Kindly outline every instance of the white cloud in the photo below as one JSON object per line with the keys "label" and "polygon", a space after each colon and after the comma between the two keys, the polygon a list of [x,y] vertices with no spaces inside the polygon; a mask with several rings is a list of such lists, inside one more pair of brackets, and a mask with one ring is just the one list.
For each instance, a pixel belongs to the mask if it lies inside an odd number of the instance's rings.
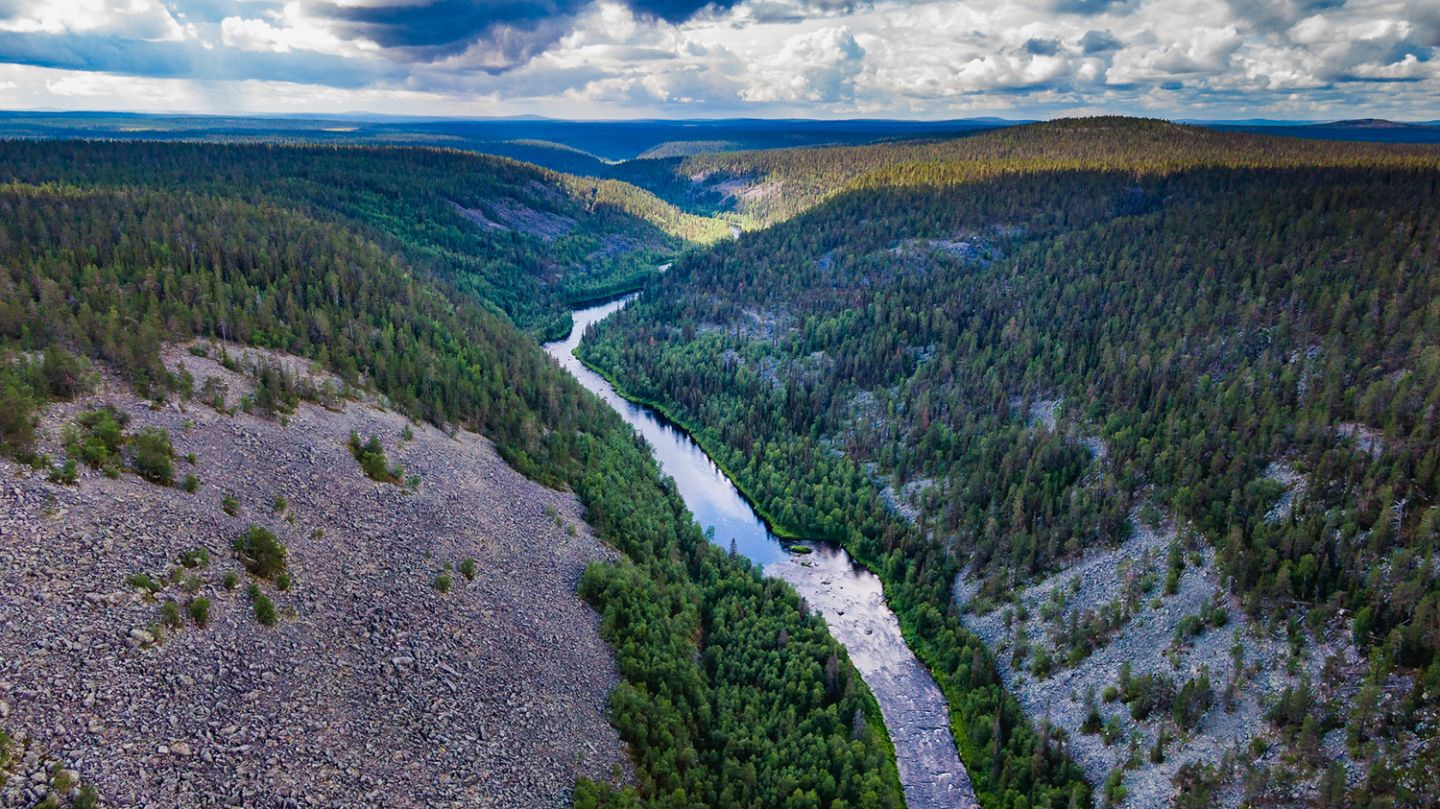
{"label": "white cloud", "polygon": [[0,18],[0,30],[39,35],[55,35],[69,33],[104,34],[149,41],[179,41],[185,39],[185,30],[159,0],[40,0],[20,0],[9,5],[8,14]]}
{"label": "white cloud", "polygon": [[[1440,14],[1429,7],[1433,0],[1228,0],[743,0],[727,8],[711,6],[678,23],[633,11],[635,0],[555,0],[562,11],[536,23],[469,25],[477,34],[456,47],[422,48],[447,23],[432,10],[424,26],[395,36],[410,23],[404,14],[383,14],[383,26],[354,26],[321,0],[208,0],[186,13],[187,0],[117,0],[0,0],[0,31],[25,38],[12,61],[46,65],[46,47],[80,49],[69,38],[88,36],[189,46],[185,59],[133,59],[111,68],[99,57],[81,65],[97,73],[135,71],[142,82],[162,69],[183,73],[187,58],[199,60],[191,77],[213,78],[229,67],[283,58],[304,66],[308,85],[286,84],[286,105],[309,91],[316,105],[332,103],[337,87],[363,86],[375,103],[436,106],[431,112],[453,114],[473,98],[492,113],[541,112],[561,116],[712,114],[943,116],[980,113],[1040,115],[1103,110],[1228,117],[1275,114],[1321,117],[1318,109],[1409,118],[1440,118]],[[48,96],[43,86],[7,88],[0,101],[30,93],[64,106],[67,88],[86,86],[79,73]],[[420,0],[340,0],[347,8],[392,8]],[[111,90],[132,105],[156,105],[154,96],[127,93],[118,85]],[[229,85],[236,94],[268,85],[236,81]],[[260,96],[235,103],[261,106],[283,102]]]}
{"label": "white cloud", "polygon": [[744,100],[756,102],[819,102],[828,103],[849,100],[854,94],[854,80],[861,70],[865,52],[846,25],[822,29],[788,38],[778,52],[757,62],[751,68],[746,87],[740,94]]}
{"label": "white cloud", "polygon": [[378,49],[377,44],[361,39],[342,39],[330,29],[325,19],[308,14],[305,6],[297,0],[291,0],[278,12],[269,12],[273,23],[264,19],[233,16],[224,18],[220,25],[221,41],[225,46],[244,51],[264,51],[282,53],[298,50],[346,56],[362,56],[375,53]]}

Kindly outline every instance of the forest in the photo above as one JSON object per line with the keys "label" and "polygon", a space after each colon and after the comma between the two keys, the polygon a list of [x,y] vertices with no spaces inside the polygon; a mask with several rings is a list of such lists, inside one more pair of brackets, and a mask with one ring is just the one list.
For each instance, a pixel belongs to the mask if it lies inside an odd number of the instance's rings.
{"label": "forest", "polygon": [[[1125,120],[1087,120],[1007,129],[944,144],[919,144],[869,170],[853,166],[871,147],[695,157],[709,166],[809,178],[828,195],[836,170],[858,175],[844,191],[759,214],[788,221],[683,260],[582,344],[584,358],[688,427],[775,523],[789,533],[837,540],[881,575],[912,644],[948,693],[962,755],[986,806],[1042,805],[1054,794],[994,757],[1002,735],[1014,760],[1048,728],[1012,719],[1013,701],[988,679],[987,650],[962,624],[951,590],[958,573],[980,578],[982,599],[1003,604],[1010,589],[1124,539],[1133,508],[1154,503],[1203,534],[1246,613],[1297,644],[1322,644],[1341,632],[1369,659],[1353,706],[1302,698],[1275,710],[1279,727],[1344,729],[1348,756],[1363,763],[1364,775],[1341,800],[1349,805],[1423,805],[1430,800],[1440,753],[1431,743],[1440,697],[1440,472],[1435,419],[1440,375],[1440,152],[1422,147],[1300,143]],[[1060,429],[1032,429],[1028,413],[1044,402],[1059,402],[1066,424],[1095,434],[1105,451],[1097,474],[1092,449]],[[887,503],[885,488],[915,482],[927,489],[921,520],[910,522]],[[1306,481],[1294,501],[1270,472],[1279,463]],[[1320,779],[1324,765],[1300,758],[1299,778]]]}
{"label": "forest", "polygon": [[509,316],[521,329],[548,339],[565,334],[569,327],[568,305],[629,291],[680,250],[728,237],[724,222],[683,212],[639,188],[622,182],[565,175],[503,158],[437,149],[80,141],[7,141],[0,144],[0,181],[144,190],[175,189],[294,210],[364,235],[417,271],[434,277]]}
{"label": "forest", "polygon": [[[277,147],[6,143],[5,173],[45,179],[0,186],[0,450],[43,471],[54,462],[34,452],[34,413],[48,401],[73,398],[89,364],[112,368],[157,403],[192,393],[158,359],[163,342],[200,337],[229,340],[304,356],[420,420],[484,433],[510,463],[538,481],[577,492],[598,535],[622,552],[623,560],[589,569],[580,592],[603,615],[602,635],[614,646],[623,682],[612,695],[611,718],[635,759],[635,785],[622,789],[585,781],[575,787],[578,806],[901,806],[902,800],[893,754],[875,703],[841,648],[789,587],[710,546],[649,454],[619,417],[574,382],[504,313],[505,295],[531,282],[512,271],[522,255],[544,262],[543,243],[465,238],[465,265],[453,264],[426,216],[449,204],[430,199],[393,230],[382,228],[393,203],[378,188],[423,197],[409,185],[423,168],[466,160],[465,186],[522,197],[538,172],[509,162],[425,152],[345,153]],[[464,276],[468,266],[492,267],[492,275]],[[334,172],[358,174],[342,184]],[[464,219],[444,224],[459,233]],[[602,185],[596,199],[614,198]]]}

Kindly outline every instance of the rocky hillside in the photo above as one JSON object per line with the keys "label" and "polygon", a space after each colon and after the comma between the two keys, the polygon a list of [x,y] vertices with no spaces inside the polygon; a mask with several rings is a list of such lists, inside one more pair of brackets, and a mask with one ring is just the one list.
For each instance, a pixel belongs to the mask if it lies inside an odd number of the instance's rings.
{"label": "rocky hillside", "polygon": [[[98,457],[100,469],[78,462],[73,484],[4,459],[0,496],[0,725],[10,734],[0,806],[34,806],[52,787],[93,789],[108,806],[563,806],[577,777],[629,780],[624,749],[604,715],[607,694],[619,680],[594,613],[575,593],[586,564],[616,555],[591,536],[574,497],[530,482],[503,462],[487,439],[411,423],[372,400],[345,397],[337,380],[317,375],[301,360],[231,347],[225,354],[201,344],[165,350],[166,365],[193,377],[196,398],[155,407],[112,378],[75,402],[53,405],[41,416],[39,449],[53,458]],[[327,404],[273,402],[253,371],[292,368],[292,383]],[[167,477],[160,461],[138,457],[152,428],[165,429],[173,446],[167,486],[146,479]],[[105,458],[108,424],[119,425],[126,439],[116,456]],[[378,438],[383,457],[350,448],[350,435]],[[286,548],[279,556],[260,539],[235,551],[236,538],[268,535]],[[87,416],[109,405],[108,418]]]}

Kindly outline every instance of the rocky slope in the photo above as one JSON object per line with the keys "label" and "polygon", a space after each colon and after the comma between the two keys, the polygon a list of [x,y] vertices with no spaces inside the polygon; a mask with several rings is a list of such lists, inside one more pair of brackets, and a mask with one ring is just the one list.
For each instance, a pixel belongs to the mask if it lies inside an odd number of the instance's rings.
{"label": "rocky slope", "polygon": [[[614,555],[589,534],[573,496],[541,487],[508,468],[485,438],[412,424],[374,401],[338,400],[331,408],[308,403],[279,418],[223,412],[197,400],[154,407],[117,382],[107,381],[81,401],[52,407],[42,419],[43,449],[60,460],[64,426],[105,402],[131,417],[125,432],[163,426],[175,444],[175,477],[198,476],[196,492],[150,483],[127,471],[114,479],[82,466],[77,485],[50,483],[43,474],[4,460],[0,483],[0,724],[19,740],[0,806],[32,806],[51,787],[50,764],[59,764],[96,788],[106,806],[563,806],[577,776],[627,779],[624,749],[604,716],[607,693],[618,680],[610,652],[598,635],[598,618],[574,593],[585,565]],[[288,546],[289,587],[255,581],[279,609],[277,626],[261,626],[232,542],[253,523],[269,529]],[[171,368],[186,367],[200,390],[213,377],[230,411],[254,390],[251,377],[175,347],[167,353]],[[346,444],[351,432],[380,438],[390,461],[418,486],[367,479]],[[198,626],[187,608],[200,597],[211,600],[207,626]],[[211,561],[186,568],[179,556],[202,547]],[[128,582],[142,572],[158,583],[153,594]],[[174,601],[182,619],[167,626],[166,601]],[[466,558],[477,560],[473,581],[459,571]],[[275,357],[304,372],[304,362]]]}

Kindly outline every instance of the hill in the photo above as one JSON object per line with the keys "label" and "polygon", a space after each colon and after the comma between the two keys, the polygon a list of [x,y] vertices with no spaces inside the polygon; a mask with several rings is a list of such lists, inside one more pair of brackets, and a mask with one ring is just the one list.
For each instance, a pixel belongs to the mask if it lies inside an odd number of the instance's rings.
{"label": "hill", "polygon": [[405,259],[407,263],[505,311],[521,328],[549,337],[568,330],[568,304],[627,291],[684,247],[728,236],[725,224],[683,213],[645,191],[613,181],[581,179],[509,160],[460,152],[426,149],[306,147],[173,143],[73,141],[53,142],[14,141],[0,144],[0,180],[33,184],[57,182],[104,188],[186,188],[189,192],[283,206],[357,230]]}
{"label": "hill", "polygon": [[835,539],[883,576],[912,643],[951,698],[956,736],[983,803],[1004,805],[1022,791],[985,766],[995,708],[970,666],[987,647],[1042,739],[1063,739],[1099,791],[1122,805],[1424,804],[1434,753],[1425,740],[1440,711],[1437,551],[1440,485],[1434,460],[1435,330],[1439,155],[1434,149],[1264,138],[1142,121],[1102,119],[1012,128],[943,144],[687,158],[780,189],[754,212],[783,222],[680,262],[581,346],[586,358],[638,398],[664,403],[787,531]]}
{"label": "hill", "polygon": [[[494,658],[453,637],[452,614],[422,599],[450,595],[458,613],[507,624],[482,612],[505,592],[469,592],[456,576],[467,552],[485,561],[485,519],[552,536],[533,516],[545,501],[569,515],[566,497],[493,487],[482,433],[512,468],[546,487],[574,492],[592,535],[615,551],[582,573],[578,593],[595,611],[619,676],[605,713],[633,764],[633,785],[619,789],[581,776],[572,795],[577,807],[666,805],[689,794],[702,804],[900,805],[900,787],[878,709],[841,648],[790,587],[711,547],[626,424],[564,373],[482,291],[520,288],[506,245],[534,247],[539,262],[561,241],[464,240],[479,252],[447,253],[443,233],[469,233],[436,188],[482,205],[489,196],[541,200],[557,186],[530,187],[538,171],[506,161],[443,153],[183,144],[10,143],[0,207],[0,453],[19,480],[6,488],[23,521],[82,557],[61,559],[18,526],[5,550],[25,570],[101,596],[124,588],[112,575],[135,564],[128,586],[160,594],[154,606],[128,595],[113,610],[49,603],[44,583],[23,579],[30,600],[5,607],[77,622],[20,653],[62,676],[51,694],[4,684],[0,726],[14,714],[20,736],[0,728],[0,777],[30,801],[74,789],[76,774],[33,770],[97,756],[96,740],[40,709],[54,703],[157,739],[167,726],[204,736],[207,750],[232,734],[218,716],[199,726],[181,711],[216,687],[259,695],[343,685],[350,695],[377,700],[344,716],[388,762],[346,769],[348,752],[323,765],[344,771],[323,789],[342,803],[375,803],[364,774],[418,766],[408,779],[443,768],[448,781],[422,794],[455,795],[483,783],[502,796],[527,787],[553,799],[558,778],[593,774],[607,759],[607,734],[594,729],[580,762],[489,753],[459,761],[449,752],[518,744],[512,737],[552,714],[515,696],[478,741],[449,731],[472,721],[437,678],[391,687],[388,674],[290,662],[302,648],[368,666],[386,656],[344,647],[363,628],[381,648],[404,630],[420,654],[390,653],[395,675],[421,658],[478,668]],[[118,625],[142,648],[159,639],[140,620],[174,629],[207,622],[189,611],[214,578],[171,580],[177,549],[229,552],[247,571],[236,583],[264,632],[236,628],[247,607],[237,596],[211,598],[219,632],[185,632],[152,659],[226,662],[220,671],[161,672],[114,681],[72,672],[143,668],[144,657],[86,661],[87,644],[113,658]],[[194,411],[222,391],[166,363],[168,347],[199,339],[283,353],[339,380],[332,386],[307,384],[294,366],[261,367],[251,397],[233,403],[279,425],[196,417],[193,438],[176,406]],[[228,790],[168,740],[162,753],[109,746],[89,785],[109,804],[133,788],[114,779],[154,762],[163,805],[192,806],[177,790],[187,774],[197,795]],[[244,776],[263,793],[294,796],[283,772],[308,750],[338,748],[318,717],[268,733],[275,720],[257,716],[253,732],[266,731],[266,771]],[[577,645],[594,619],[575,614],[567,577],[594,546],[579,527],[553,551],[563,570],[515,572],[546,604],[543,620],[572,615]],[[585,701],[611,666],[582,645],[555,650],[516,626],[505,647],[525,656],[486,678],[508,684],[526,668],[588,656],[582,680],[555,679]],[[350,395],[382,397],[395,411],[461,437],[455,455],[434,431],[419,432],[411,449],[395,416],[321,415],[301,401],[342,408]],[[94,375],[121,381],[140,399],[119,402],[144,429],[128,429],[114,413],[85,411],[62,428],[53,409],[92,395]],[[359,547],[328,543],[281,520],[294,500],[297,524],[326,529],[351,500],[377,523],[337,521]],[[377,509],[408,513],[433,538],[385,536]],[[340,461],[335,490],[292,491],[313,475],[308,459]],[[492,267],[491,288],[452,272],[451,258]],[[360,583],[383,585],[352,608],[342,571],[353,564]],[[200,474],[237,486],[233,505],[211,489],[178,452],[194,451]],[[131,703],[162,683],[183,695],[152,706]],[[464,522],[454,497],[484,496],[474,526]],[[378,447],[361,435],[337,448],[344,425],[377,427]],[[96,532],[69,536],[70,510],[96,520]],[[403,741],[376,717],[418,718]],[[315,680],[263,676],[281,663]],[[493,170],[445,178],[443,169],[479,165]],[[422,474],[417,482],[390,460],[390,451]],[[425,510],[427,486],[450,507]],[[255,761],[242,750],[230,750],[226,766]],[[456,563],[447,595],[439,577],[446,562]],[[603,219],[607,189],[600,185],[592,198]],[[258,524],[254,531],[227,518],[230,510]],[[117,510],[103,495],[137,496]],[[573,737],[541,728],[541,742]],[[284,712],[283,701],[244,709]],[[517,548],[514,565],[537,557]]]}
{"label": "hill", "polygon": [[[163,429],[174,445],[176,476],[195,475],[194,491],[80,465],[74,484],[50,482],[9,460],[0,460],[8,484],[0,492],[0,532],[7,536],[0,579],[0,670],[8,731],[25,741],[4,806],[28,805],[17,798],[39,770],[48,784],[52,762],[74,771],[112,805],[355,804],[418,806],[464,802],[567,807],[577,777],[611,780],[629,768],[624,749],[606,718],[607,697],[620,680],[595,614],[575,593],[587,564],[617,558],[585,526],[577,499],[526,479],[503,461],[485,438],[414,423],[364,397],[297,403],[282,423],[254,406],[259,373],[294,367],[298,386],[341,391],[342,380],[308,372],[308,361],[273,353],[196,343],[164,350],[164,364],[212,395],[155,408],[119,379],[102,380],[88,395],[45,409],[37,451],[65,456],[64,436],[90,413],[113,413],[132,437]],[[255,526],[273,533],[288,549],[282,584],[251,575],[230,544]],[[371,481],[346,445],[350,434],[377,438],[414,486]],[[277,608],[276,627],[264,626],[257,610],[261,598]]]}
{"label": "hill", "polygon": [[[631,180],[690,210],[734,210],[752,227],[783,221],[847,190],[914,185],[950,185],[1002,173],[1054,170],[1110,169],[1151,173],[1209,166],[1279,167],[1305,165],[1352,165],[1384,160],[1403,161],[1416,154],[1413,147],[1395,146],[1381,149],[1347,142],[1299,143],[1295,139],[1238,133],[1151,120],[1108,118],[1079,118],[981,131],[964,138],[912,140],[870,145],[698,154],[668,164],[670,179],[638,174]],[[715,200],[720,204],[697,204],[691,200]]]}

